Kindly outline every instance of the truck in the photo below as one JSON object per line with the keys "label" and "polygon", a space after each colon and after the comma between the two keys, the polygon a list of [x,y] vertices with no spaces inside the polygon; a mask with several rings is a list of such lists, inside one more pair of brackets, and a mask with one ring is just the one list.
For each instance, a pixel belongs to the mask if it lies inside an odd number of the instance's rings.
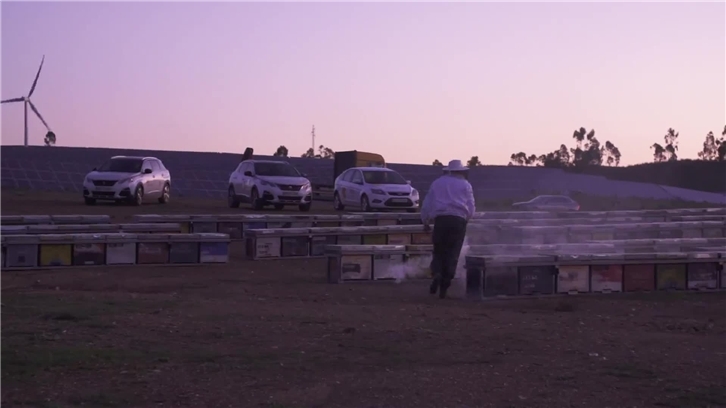
{"label": "truck", "polygon": [[350,168],[355,167],[387,167],[383,156],[373,153],[354,151],[350,151],[336,152],[334,156],[334,172],[331,184],[319,184],[313,185],[314,199],[320,201],[333,201],[334,187],[334,181],[341,173]]}

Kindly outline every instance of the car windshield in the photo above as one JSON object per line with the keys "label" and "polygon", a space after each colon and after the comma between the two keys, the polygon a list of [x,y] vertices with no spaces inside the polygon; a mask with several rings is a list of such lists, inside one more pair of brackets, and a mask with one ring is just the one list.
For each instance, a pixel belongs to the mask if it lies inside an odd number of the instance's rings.
{"label": "car windshield", "polygon": [[364,180],[368,184],[407,184],[407,182],[401,175],[394,171],[363,171]]}
{"label": "car windshield", "polygon": [[134,158],[115,158],[107,161],[101,166],[100,166],[97,171],[102,172],[137,173],[140,173],[143,161],[142,159]]}
{"label": "car windshield", "polygon": [[300,177],[300,174],[295,167],[287,163],[258,162],[254,164],[255,170],[256,175],[263,176],[297,177]]}

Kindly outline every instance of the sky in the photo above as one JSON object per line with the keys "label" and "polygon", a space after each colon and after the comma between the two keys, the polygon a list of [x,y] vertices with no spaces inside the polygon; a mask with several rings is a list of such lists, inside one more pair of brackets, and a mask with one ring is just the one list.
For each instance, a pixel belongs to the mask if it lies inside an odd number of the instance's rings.
{"label": "sky", "polygon": [[[679,156],[694,159],[709,131],[720,134],[726,124],[726,3],[413,3],[9,2],[1,2],[1,99],[27,95],[43,54],[46,61],[32,100],[58,137],[58,146],[73,146],[205,151],[241,153],[249,145],[259,154],[271,154],[283,144],[292,156],[299,156],[311,146],[311,127],[316,126],[316,142],[337,151],[354,150],[381,153],[389,163],[427,163],[477,156],[485,164],[507,164],[513,152],[544,154],[564,143],[571,147],[575,128],[594,129],[600,142],[611,141],[621,150],[623,165],[652,161],[651,145],[673,128],[679,132]],[[2,104],[2,145],[23,144],[23,105]],[[46,129],[29,111],[30,144],[41,145]]]}

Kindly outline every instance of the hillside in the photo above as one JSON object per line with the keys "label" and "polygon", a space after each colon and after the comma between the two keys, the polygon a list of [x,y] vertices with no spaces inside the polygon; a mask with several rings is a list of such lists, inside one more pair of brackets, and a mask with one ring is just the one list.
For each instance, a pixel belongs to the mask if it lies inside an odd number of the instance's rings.
{"label": "hillside", "polygon": [[624,167],[597,166],[575,169],[567,169],[567,171],[576,173],[602,176],[614,180],[641,182],[677,187],[694,190],[718,193],[726,193],[726,161],[679,160],[674,162],[646,163]]}

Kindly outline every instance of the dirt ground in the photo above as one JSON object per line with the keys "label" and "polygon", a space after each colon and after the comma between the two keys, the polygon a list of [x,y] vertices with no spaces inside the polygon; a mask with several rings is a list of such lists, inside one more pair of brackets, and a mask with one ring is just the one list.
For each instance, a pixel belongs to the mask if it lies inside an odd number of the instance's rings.
{"label": "dirt ground", "polygon": [[[668,293],[577,296],[473,302],[462,300],[458,291],[445,301],[428,296],[425,282],[326,285],[324,260],[251,262],[234,257],[228,265],[199,267],[114,267],[2,273],[2,407],[328,407],[415,407],[591,407],[726,407],[726,293]],[[105,213],[126,216],[135,213],[209,213],[229,211],[223,203],[179,200],[168,206],[150,205],[142,208],[102,206],[84,207],[79,200],[57,195],[44,198],[2,193],[2,214],[62,214]]]}

